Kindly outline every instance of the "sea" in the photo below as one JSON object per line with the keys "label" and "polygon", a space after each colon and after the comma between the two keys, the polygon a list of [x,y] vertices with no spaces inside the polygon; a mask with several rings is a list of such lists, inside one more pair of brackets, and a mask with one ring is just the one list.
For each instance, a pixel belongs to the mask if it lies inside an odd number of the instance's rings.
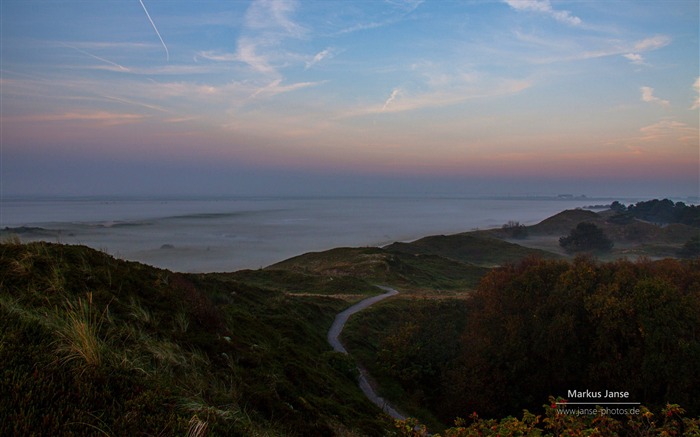
{"label": "sea", "polygon": [[16,234],[22,242],[41,241],[85,245],[120,258],[180,272],[227,272],[245,269],[258,269],[307,252],[322,251],[337,247],[379,247],[398,241],[411,241],[428,235],[444,235],[480,229],[499,227],[511,220],[527,225],[534,224],[563,210],[609,204],[611,199],[555,197],[511,198],[409,197],[240,197],[218,198],[144,198],[130,197],[108,198],[18,198],[3,198],[0,204],[0,227],[4,239]]}

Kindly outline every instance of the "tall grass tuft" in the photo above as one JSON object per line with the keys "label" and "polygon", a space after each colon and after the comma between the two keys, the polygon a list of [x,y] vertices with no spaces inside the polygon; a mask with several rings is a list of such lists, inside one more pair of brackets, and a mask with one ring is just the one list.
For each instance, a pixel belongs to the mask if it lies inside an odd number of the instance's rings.
{"label": "tall grass tuft", "polygon": [[22,244],[21,240],[19,236],[19,235],[13,233],[3,237],[1,243],[4,244],[13,246],[17,246]]}
{"label": "tall grass tuft", "polygon": [[153,319],[149,310],[145,307],[132,295],[130,298],[130,303],[131,315],[138,321],[142,323],[147,325],[152,323]]}
{"label": "tall grass tuft", "polygon": [[187,437],[202,437],[206,435],[208,426],[208,423],[199,419],[196,414],[189,420],[189,426],[187,434]]}
{"label": "tall grass tuft", "polygon": [[187,312],[183,309],[175,313],[174,320],[174,324],[178,332],[182,333],[186,333],[189,327],[189,316]]}
{"label": "tall grass tuft", "polygon": [[108,307],[100,314],[96,309],[94,305],[91,292],[88,292],[86,299],[78,298],[77,305],[67,300],[65,316],[57,331],[59,338],[57,350],[59,354],[64,355],[63,363],[77,361],[91,367],[97,367],[103,362],[104,341],[99,338],[99,332],[103,319]]}

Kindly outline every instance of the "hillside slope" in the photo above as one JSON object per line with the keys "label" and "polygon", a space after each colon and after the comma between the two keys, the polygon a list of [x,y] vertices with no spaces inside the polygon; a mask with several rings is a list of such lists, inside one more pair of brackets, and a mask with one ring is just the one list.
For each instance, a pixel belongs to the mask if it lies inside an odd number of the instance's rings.
{"label": "hillside slope", "polygon": [[538,256],[544,258],[558,258],[559,256],[543,250],[527,248],[517,244],[504,241],[475,233],[463,233],[463,234],[432,236],[427,237],[408,243],[394,243],[384,248],[391,252],[406,253],[414,255],[434,255],[461,262],[490,267],[520,260],[529,256]]}
{"label": "hillside slope", "polygon": [[283,270],[328,276],[360,278],[375,284],[383,284],[411,290],[470,290],[476,287],[480,279],[488,270],[487,268],[431,254],[414,254],[375,248],[338,248],[327,251],[307,253],[272,265],[268,269]]}
{"label": "hillside slope", "polygon": [[[376,407],[367,402],[355,384],[353,361],[331,350],[325,335],[335,315],[348,304],[342,299],[295,295],[257,285],[240,275],[183,275],[117,259],[85,247],[35,243],[0,245],[0,359],[3,377],[0,381],[0,435],[91,435],[96,433],[112,435],[183,435],[207,430],[213,435],[381,435],[386,426]],[[346,292],[368,293],[366,286]]]}

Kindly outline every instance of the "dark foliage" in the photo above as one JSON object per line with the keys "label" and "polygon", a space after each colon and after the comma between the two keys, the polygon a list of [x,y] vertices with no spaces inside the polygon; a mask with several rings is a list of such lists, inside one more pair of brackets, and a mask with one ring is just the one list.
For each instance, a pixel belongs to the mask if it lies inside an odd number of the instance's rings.
{"label": "dark foliage", "polygon": [[519,239],[523,239],[528,237],[528,231],[526,226],[517,221],[512,221],[512,220],[502,226],[502,229],[512,238]]}
{"label": "dark foliage", "polygon": [[623,217],[632,217],[653,223],[662,224],[680,223],[696,227],[700,227],[700,207],[693,205],[687,205],[682,202],[674,202],[668,199],[659,200],[654,198],[654,200],[638,202],[636,204],[626,207],[618,202],[613,202],[610,208],[619,213]]}
{"label": "dark foliage", "polygon": [[592,223],[582,222],[577,225],[576,228],[572,229],[569,235],[560,238],[559,243],[567,252],[591,252],[595,251],[602,252],[608,251],[612,249],[613,243],[598,226]]}
{"label": "dark foliage", "polygon": [[577,258],[573,263],[532,259],[518,265],[498,269],[486,276],[471,302],[467,326],[461,339],[462,353],[442,382],[449,390],[447,418],[475,410],[488,417],[516,414],[526,408],[534,411],[549,394],[566,397],[568,390],[576,389],[629,391],[633,399],[658,410],[668,402],[683,404],[692,415],[700,413],[700,316],[700,264],[696,261],[683,262],[675,260],[630,262],[626,261],[598,264],[587,258]]}
{"label": "dark foliage", "polygon": [[187,435],[198,424],[206,426],[210,435],[333,435],[338,429],[379,436],[385,427],[377,412],[357,388],[351,360],[331,353],[325,335],[336,313],[346,305],[342,300],[291,296],[275,289],[257,287],[226,274],[184,275],[119,260],[85,247],[41,243],[23,244],[0,244],[0,435]]}

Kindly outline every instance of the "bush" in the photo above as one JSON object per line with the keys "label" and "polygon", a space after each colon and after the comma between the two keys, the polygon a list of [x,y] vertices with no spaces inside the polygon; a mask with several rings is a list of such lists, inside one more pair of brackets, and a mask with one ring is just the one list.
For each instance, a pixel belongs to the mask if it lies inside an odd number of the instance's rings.
{"label": "bush", "polygon": [[502,229],[508,233],[511,238],[522,239],[526,238],[528,235],[528,231],[526,226],[517,221],[512,221],[512,220],[502,226]]}
{"label": "bush", "polygon": [[604,233],[599,227],[592,223],[582,222],[577,225],[577,227],[572,230],[569,235],[559,239],[560,246],[564,248],[567,252],[586,252],[595,251],[604,252],[609,251],[613,248],[613,243]]}

